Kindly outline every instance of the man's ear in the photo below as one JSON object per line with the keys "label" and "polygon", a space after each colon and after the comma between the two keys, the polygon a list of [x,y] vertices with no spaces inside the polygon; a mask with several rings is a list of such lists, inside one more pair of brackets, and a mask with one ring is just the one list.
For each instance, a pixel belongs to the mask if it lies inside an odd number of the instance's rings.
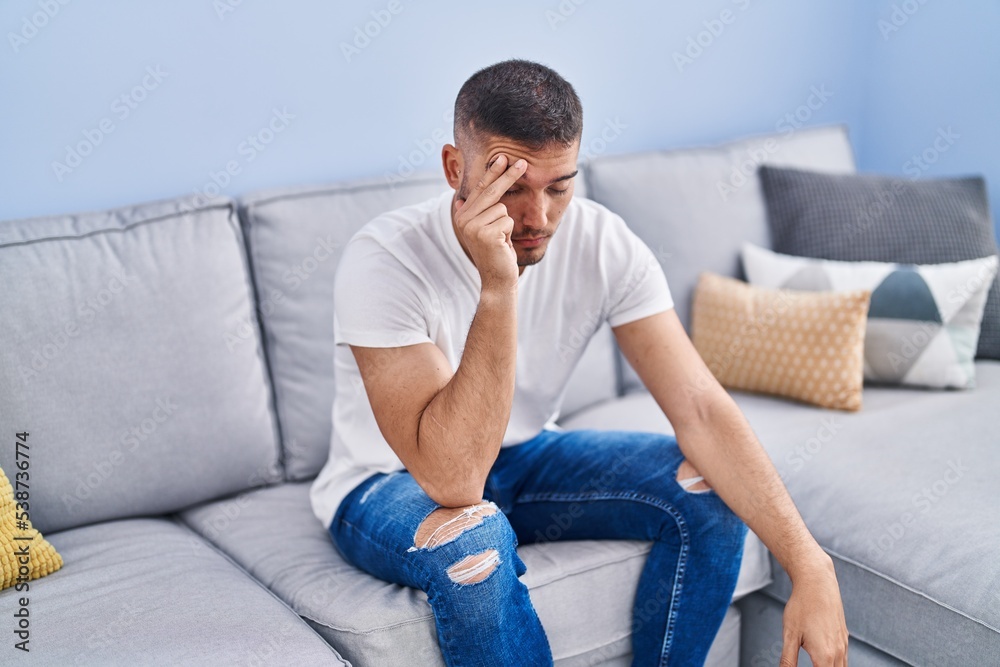
{"label": "man's ear", "polygon": [[449,186],[456,190],[458,190],[462,180],[461,173],[465,169],[464,162],[464,158],[460,150],[452,144],[445,144],[442,149],[442,162],[445,176]]}

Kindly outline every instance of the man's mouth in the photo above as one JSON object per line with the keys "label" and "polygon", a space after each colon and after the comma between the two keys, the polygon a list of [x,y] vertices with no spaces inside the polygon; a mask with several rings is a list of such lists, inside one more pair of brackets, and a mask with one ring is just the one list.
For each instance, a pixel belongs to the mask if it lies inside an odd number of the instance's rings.
{"label": "man's mouth", "polygon": [[526,237],[519,239],[512,239],[512,242],[524,247],[535,247],[541,245],[549,236],[539,236],[537,237]]}

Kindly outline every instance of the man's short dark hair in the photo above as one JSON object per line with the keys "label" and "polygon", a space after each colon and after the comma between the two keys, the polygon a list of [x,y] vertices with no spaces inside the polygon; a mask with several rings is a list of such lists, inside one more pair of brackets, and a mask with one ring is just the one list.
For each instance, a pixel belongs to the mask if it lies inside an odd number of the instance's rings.
{"label": "man's short dark hair", "polygon": [[537,150],[550,145],[569,146],[582,136],[582,105],[571,84],[549,67],[523,59],[512,59],[491,65],[476,72],[463,85],[456,99],[454,120],[456,141],[469,141],[476,145],[485,134],[503,137]]}

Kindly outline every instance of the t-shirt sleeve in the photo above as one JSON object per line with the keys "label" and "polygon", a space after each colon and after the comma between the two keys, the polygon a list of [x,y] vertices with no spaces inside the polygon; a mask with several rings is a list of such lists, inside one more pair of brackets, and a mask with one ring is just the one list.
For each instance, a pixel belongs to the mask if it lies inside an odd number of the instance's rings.
{"label": "t-shirt sleeve", "polygon": [[606,229],[607,233],[601,247],[603,256],[602,260],[607,276],[608,293],[607,322],[614,327],[672,309],[674,304],[662,267],[654,254],[644,241],[629,228],[620,216],[612,215]]}
{"label": "t-shirt sleeve", "polygon": [[433,341],[429,335],[426,312],[419,294],[423,283],[396,258],[373,239],[366,237],[355,237],[347,245],[338,264],[334,285],[334,341],[336,345],[349,344],[367,347],[397,347]]}

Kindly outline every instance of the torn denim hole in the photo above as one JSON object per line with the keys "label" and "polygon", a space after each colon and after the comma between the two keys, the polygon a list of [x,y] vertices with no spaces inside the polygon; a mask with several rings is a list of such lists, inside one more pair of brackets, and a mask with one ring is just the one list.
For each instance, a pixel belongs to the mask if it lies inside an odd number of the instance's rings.
{"label": "torn denim hole", "polygon": [[467,556],[449,567],[447,571],[450,579],[456,584],[465,585],[476,583],[484,580],[495,571],[501,560],[497,549],[490,549],[480,553]]}
{"label": "torn denim hole", "polygon": [[[697,470],[687,459],[683,459],[675,475],[675,480],[686,492],[696,494],[708,492],[712,490],[703,477],[699,475]],[[702,484],[702,488],[694,489],[694,485]],[[681,475],[692,475],[681,480]]]}
{"label": "torn denim hole", "polygon": [[[413,552],[422,549],[432,549],[452,541],[465,532],[482,524],[483,517],[495,514],[499,509],[493,502],[489,501],[467,507],[453,517],[434,529],[421,543],[417,544],[417,535],[414,536],[415,544],[406,551]],[[443,509],[439,507],[430,513],[426,519],[421,523],[421,527],[437,512]],[[421,532],[419,527],[417,533]]]}
{"label": "torn denim hole", "polygon": [[690,487],[705,479],[701,476],[696,476],[694,477],[688,478],[681,480],[677,480],[678,484],[686,491],[690,493],[705,493],[712,490],[710,487],[702,489],[690,489]]}

